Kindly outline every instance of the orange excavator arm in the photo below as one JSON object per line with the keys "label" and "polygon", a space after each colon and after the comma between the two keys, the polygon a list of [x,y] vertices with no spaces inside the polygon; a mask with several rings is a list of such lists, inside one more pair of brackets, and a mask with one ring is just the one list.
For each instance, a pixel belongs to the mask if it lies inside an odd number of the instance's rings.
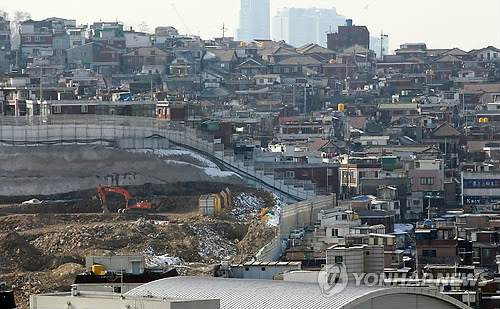
{"label": "orange excavator arm", "polygon": [[125,199],[126,203],[126,209],[151,209],[151,203],[138,202],[133,198],[127,190],[118,187],[110,186],[106,186],[98,185],[98,191],[104,213],[109,213],[107,206],[106,196],[106,192],[111,192],[123,195]]}

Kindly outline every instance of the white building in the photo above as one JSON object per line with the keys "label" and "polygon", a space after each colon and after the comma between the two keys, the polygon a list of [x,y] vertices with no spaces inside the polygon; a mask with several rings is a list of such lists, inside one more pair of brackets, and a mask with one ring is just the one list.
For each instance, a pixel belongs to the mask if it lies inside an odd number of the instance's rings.
{"label": "white building", "polygon": [[339,26],[345,24],[345,17],[337,13],[335,8],[328,9],[308,8],[279,8],[272,21],[272,36],[273,40],[278,41],[282,40],[294,46],[298,47],[310,43],[314,43],[326,47],[327,45],[327,38],[326,33],[331,32],[336,32]]}
{"label": "white building", "polygon": [[151,47],[152,45],[151,35],[147,33],[132,31],[133,30],[129,31],[124,31],[126,47],[128,49],[134,49],[142,47]]}
{"label": "white building", "polygon": [[270,39],[270,0],[241,0],[240,15],[240,25],[236,36],[238,40],[248,42],[252,41],[256,39],[261,39],[265,40]]}

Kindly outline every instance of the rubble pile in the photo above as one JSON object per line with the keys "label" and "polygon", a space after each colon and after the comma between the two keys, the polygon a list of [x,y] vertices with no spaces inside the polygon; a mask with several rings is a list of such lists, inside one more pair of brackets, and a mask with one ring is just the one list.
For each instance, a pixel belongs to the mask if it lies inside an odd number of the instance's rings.
{"label": "rubble pile", "polygon": [[197,237],[199,246],[198,251],[199,256],[211,262],[223,260],[228,260],[237,254],[237,248],[235,243],[225,238],[215,230],[207,226],[195,225],[190,227],[194,233]]}
{"label": "rubble pile", "polygon": [[[188,195],[173,195],[165,198],[158,196],[152,197],[151,201],[155,206],[154,212],[144,216],[139,215],[101,214],[96,206],[90,211],[83,211],[91,203],[98,205],[98,201],[73,201],[68,211],[66,203],[22,205],[0,205],[0,281],[7,281],[15,292],[17,304],[21,308],[29,308],[29,294],[62,291],[68,291],[76,275],[84,271],[83,262],[86,255],[110,255],[114,254],[135,255],[145,255],[148,267],[163,268],[175,267],[181,275],[211,276],[213,269],[212,265],[223,260],[245,260],[252,256],[275,235],[274,229],[265,226],[260,220],[260,209],[273,206],[271,193],[253,190],[234,192],[232,212],[227,214],[204,217],[198,215],[197,204],[198,194]],[[122,200],[112,201],[114,207],[123,204]],[[79,210],[83,212],[70,213]]]}
{"label": "rubble pile", "polygon": [[43,269],[47,267],[47,259],[36,247],[31,244],[22,236],[15,232],[11,232],[0,239],[0,266],[3,268],[10,269],[15,268],[24,271],[34,271]]}
{"label": "rubble pile", "polygon": [[262,208],[266,207],[266,203],[264,199],[252,193],[239,193],[233,197],[231,214],[240,222],[244,222],[256,217],[259,213]]}
{"label": "rubble pile", "polygon": [[72,252],[78,248],[97,248],[108,249],[119,248],[124,242],[121,240],[128,240],[129,233],[123,232],[128,230],[130,224],[124,223],[112,225],[110,224],[97,224],[89,226],[71,226],[64,230],[46,233],[41,235],[32,242],[33,245],[47,254],[62,253]]}
{"label": "rubble pile", "polygon": [[248,231],[245,236],[237,245],[240,251],[246,253],[247,259],[251,259],[259,250],[271,241],[275,237],[276,233],[276,227],[267,226],[260,222],[254,223],[249,226]]}

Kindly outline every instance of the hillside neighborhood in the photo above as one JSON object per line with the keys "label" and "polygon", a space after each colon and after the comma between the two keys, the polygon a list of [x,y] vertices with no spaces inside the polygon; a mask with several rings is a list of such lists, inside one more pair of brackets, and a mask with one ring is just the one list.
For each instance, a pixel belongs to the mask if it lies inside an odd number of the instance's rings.
{"label": "hillside neighborhood", "polygon": [[[138,31],[117,21],[81,25],[74,19],[57,18],[12,20],[0,16],[0,159],[5,163],[0,172],[0,248],[10,254],[0,253],[0,282],[27,308],[33,282],[17,290],[13,282],[32,272],[50,282],[45,272],[72,268],[63,286],[40,287],[35,291],[61,293],[31,295],[31,308],[96,308],[89,305],[95,291],[118,293],[122,298],[105,298],[117,308],[155,308],[158,302],[168,301],[169,308],[378,308],[390,302],[399,307],[415,301],[415,308],[500,308],[500,49],[490,45],[467,51],[453,46],[434,50],[422,42],[403,43],[392,54],[384,49],[384,33],[374,49],[368,28],[349,19],[322,37],[326,44],[308,43],[298,46],[268,38],[244,40],[226,36],[211,39],[182,34],[172,26],[155,27],[154,31]],[[127,188],[138,197],[154,200],[145,218],[115,215],[100,218],[102,198],[89,198],[100,184]],[[341,271],[327,274],[325,283],[338,284],[343,270],[350,284],[333,299],[320,294],[318,276],[325,266],[343,267]],[[359,273],[381,275],[382,284],[353,286]],[[265,306],[273,301],[272,295],[279,295],[280,305]],[[145,300],[144,307],[130,305],[137,298]],[[99,277],[116,276],[113,285]],[[310,297],[311,307],[296,305]],[[262,284],[263,294],[250,293]],[[23,260],[23,252],[30,255],[30,261]]]}

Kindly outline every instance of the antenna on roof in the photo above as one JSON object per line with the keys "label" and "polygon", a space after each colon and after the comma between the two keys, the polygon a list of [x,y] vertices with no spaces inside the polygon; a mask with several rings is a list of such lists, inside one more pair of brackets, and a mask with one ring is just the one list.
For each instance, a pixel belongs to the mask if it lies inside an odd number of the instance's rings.
{"label": "antenna on roof", "polygon": [[222,37],[224,40],[225,36],[225,31],[229,29],[227,28],[226,28],[224,23],[223,21],[223,26],[221,30],[222,30]]}

